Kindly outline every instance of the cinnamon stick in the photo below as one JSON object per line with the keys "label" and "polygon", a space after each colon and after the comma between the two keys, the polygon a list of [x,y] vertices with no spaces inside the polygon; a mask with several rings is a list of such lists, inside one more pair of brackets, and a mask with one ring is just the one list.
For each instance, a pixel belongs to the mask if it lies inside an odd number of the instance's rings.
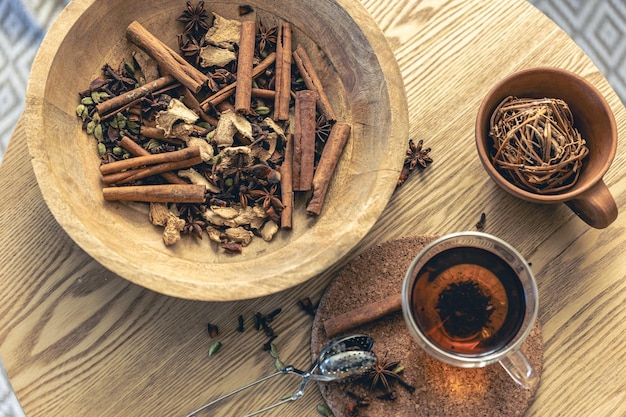
{"label": "cinnamon stick", "polygon": [[138,99],[145,96],[150,93],[160,89],[175,82],[175,78],[169,75],[167,75],[145,84],[130,91],[114,97],[108,100],[102,102],[96,105],[96,112],[103,118],[108,113],[122,107],[129,105]]}
{"label": "cinnamon stick", "polygon": [[295,62],[307,88],[308,89],[314,91],[318,94],[317,105],[320,112],[326,119],[330,123],[335,122],[337,119],[326,94],[323,88],[323,86],[315,70],[305,49],[300,44],[293,53],[294,62]]}
{"label": "cinnamon stick", "polygon": [[179,161],[169,162],[153,165],[143,168],[134,169],[126,171],[109,174],[102,177],[102,182],[109,185],[112,184],[122,184],[131,182],[166,172],[190,167],[199,164],[203,162],[201,156],[195,157]]}
{"label": "cinnamon stick", "polygon": [[279,28],[279,33],[277,39],[276,53],[277,57],[276,61],[275,86],[276,92],[274,110],[274,119],[278,121],[288,120],[289,116],[289,109],[291,94],[291,86],[292,38],[291,27],[289,23],[283,23]]}
{"label": "cinnamon stick", "polygon": [[[216,106],[234,94],[238,83],[236,81],[224,87],[220,90],[206,99],[201,103],[202,111],[209,112],[212,106]],[[276,56],[275,52],[272,52],[253,69],[252,78],[256,78],[262,74],[275,62]]]}
{"label": "cinnamon stick", "polygon": [[131,201],[146,202],[179,203],[203,203],[205,200],[205,188],[203,185],[189,184],[166,184],[162,185],[147,185],[135,186],[113,187],[107,187],[103,189],[103,196],[106,201]]}
{"label": "cinnamon stick", "polygon": [[294,147],[294,176],[293,191],[307,191],[311,189],[314,171],[315,145],[316,103],[317,95],[314,91],[308,90],[303,90],[296,93],[295,108]]}
{"label": "cinnamon stick", "polygon": [[171,152],[167,152],[156,154],[151,154],[123,160],[121,160],[106,164],[100,166],[101,175],[105,175],[146,165],[159,164],[167,162],[175,162],[189,159],[200,155],[200,150],[198,146],[191,146],[193,147],[184,148],[180,150]]}
{"label": "cinnamon stick", "polygon": [[148,31],[137,21],[133,21],[127,28],[127,36],[130,41],[144,50],[157,62],[162,71],[168,73],[194,93],[198,93],[204,85],[208,84],[208,77],[187,62],[183,58]]}
{"label": "cinnamon stick", "polygon": [[292,229],[293,225],[294,194],[293,189],[293,167],[294,141],[293,134],[288,134],[286,137],[284,159],[280,169],[281,178],[280,182],[281,190],[281,200],[284,207],[281,213],[281,228],[288,230]]}
{"label": "cinnamon stick", "polygon": [[252,87],[251,92],[252,97],[262,98],[267,99],[275,99],[276,95],[276,91],[272,90],[257,88],[253,88]]}
{"label": "cinnamon stick", "polygon": [[327,337],[332,338],[344,332],[366,324],[402,309],[402,298],[400,293],[386,298],[377,302],[365,305],[359,308],[328,319],[324,323],[324,327]]}
{"label": "cinnamon stick", "polygon": [[255,46],[256,24],[254,21],[245,21],[241,23],[239,48],[237,60],[237,85],[235,91],[235,109],[239,112],[249,113],[251,105],[251,93],[253,76],[254,52]]}
{"label": "cinnamon stick", "polygon": [[351,125],[342,122],[338,122],[333,125],[330,133],[323,150],[314,176],[312,185],[313,191],[312,197],[307,206],[307,213],[310,215],[320,215],[329,184],[339,159],[350,135],[351,129]]}
{"label": "cinnamon stick", "polygon": [[[120,141],[119,140],[119,145],[130,153],[134,156],[143,156],[150,155],[150,152],[145,149],[131,139],[124,135]],[[187,184],[187,182],[174,173],[170,171],[168,172],[164,172],[159,175],[167,181],[172,184]]]}

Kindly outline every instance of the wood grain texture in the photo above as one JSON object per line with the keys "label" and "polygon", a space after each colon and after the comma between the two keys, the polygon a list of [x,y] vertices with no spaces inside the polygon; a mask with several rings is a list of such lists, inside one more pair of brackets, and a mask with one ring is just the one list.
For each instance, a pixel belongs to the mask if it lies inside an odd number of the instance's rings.
{"label": "wood grain texture", "polygon": [[[390,1],[364,0],[364,4],[383,30],[394,51],[404,78],[409,105],[410,135],[432,147],[433,165],[409,179],[394,195],[374,227],[349,257],[379,242],[402,236],[445,233],[474,228],[482,211],[488,215],[485,230],[511,243],[531,262],[539,285],[540,315],[544,340],[544,365],[541,384],[527,416],[618,417],[626,415],[626,265],[623,261],[626,244],[626,221],[622,215],[604,231],[588,227],[564,206],[540,206],[516,199],[499,189],[482,169],[474,149],[473,126],[480,100],[494,83],[515,70],[536,65],[551,65],[566,68],[587,78],[605,95],[615,114],[619,132],[617,156],[604,179],[622,211],[626,204],[626,157],[623,140],[626,127],[626,110],[597,68],[560,28],[523,0]],[[272,358],[259,347],[267,339],[252,329],[249,320],[244,335],[235,332],[238,313],[250,318],[257,310],[266,313],[279,306],[285,309],[274,322],[281,359],[298,367],[308,367],[311,318],[297,309],[296,300],[307,295],[316,301],[333,275],[333,270],[282,293],[246,301],[224,303],[187,301],[159,295],[129,283],[105,269],[80,249],[58,225],[41,197],[28,157],[23,123],[19,124],[0,169],[0,354],[28,416],[181,416],[210,399],[274,370]],[[272,402],[298,387],[297,377],[286,376],[265,384],[212,415],[237,415]],[[322,401],[315,386],[308,386],[304,398],[266,415],[270,416],[316,416],[315,405]],[[208,321],[220,325],[223,347],[217,356],[206,357],[211,341],[204,329]]]}

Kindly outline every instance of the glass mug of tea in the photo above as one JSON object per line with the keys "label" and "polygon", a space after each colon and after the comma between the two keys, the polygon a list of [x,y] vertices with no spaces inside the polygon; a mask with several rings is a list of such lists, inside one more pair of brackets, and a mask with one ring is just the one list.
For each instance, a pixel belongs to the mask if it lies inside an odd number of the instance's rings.
{"label": "glass mug of tea", "polygon": [[516,383],[527,389],[535,387],[539,381],[539,376],[521,350],[521,346],[531,331],[538,312],[537,286],[533,275],[526,261],[512,246],[496,237],[480,232],[460,232],[441,237],[424,247],[413,261],[405,276],[402,289],[402,310],[407,327],[421,348],[433,357],[450,365],[467,368],[482,367],[499,362]]}

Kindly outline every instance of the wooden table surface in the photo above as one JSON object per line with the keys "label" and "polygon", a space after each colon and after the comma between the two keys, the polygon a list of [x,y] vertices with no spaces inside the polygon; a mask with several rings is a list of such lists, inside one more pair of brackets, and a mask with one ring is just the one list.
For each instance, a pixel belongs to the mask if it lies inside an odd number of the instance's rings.
{"label": "wooden table surface", "polygon": [[[485,231],[512,243],[531,263],[539,285],[541,321],[545,345],[543,379],[528,416],[626,416],[626,220],[622,214],[607,230],[593,230],[572,214],[564,205],[540,206],[518,200],[497,188],[480,165],[474,145],[473,123],[481,99],[495,82],[517,69],[541,65],[564,67],[587,78],[605,95],[615,114],[621,138],[626,132],[626,110],[597,68],[563,31],[525,0],[388,1],[364,0],[365,6],[382,28],[396,55],[404,77],[409,106],[411,138],[424,140],[436,162],[398,189],[378,222],[359,247],[359,251],[383,241],[406,235],[437,234],[473,229],[482,211],[488,215]],[[284,308],[275,325],[281,359],[300,368],[309,367],[311,318],[298,308],[295,301],[307,296],[317,301],[333,274],[329,272],[295,288],[262,299],[224,303],[204,303],[171,298],[140,288],[109,272],[84,253],[58,226],[42,199],[31,167],[22,124],[18,125],[0,169],[0,353],[27,416],[183,416],[206,400],[274,371],[272,358],[260,348],[266,336],[249,328],[242,335],[236,331],[237,317]],[[228,404],[229,413],[210,415],[239,415],[272,402],[297,388],[299,379],[285,375],[246,395],[245,399]],[[622,211],[626,202],[626,155],[620,142],[616,159],[604,178]],[[303,399],[266,414],[316,416],[315,406],[323,400],[312,383]],[[205,332],[207,321],[221,327],[222,350],[213,357],[206,356],[212,341]]]}

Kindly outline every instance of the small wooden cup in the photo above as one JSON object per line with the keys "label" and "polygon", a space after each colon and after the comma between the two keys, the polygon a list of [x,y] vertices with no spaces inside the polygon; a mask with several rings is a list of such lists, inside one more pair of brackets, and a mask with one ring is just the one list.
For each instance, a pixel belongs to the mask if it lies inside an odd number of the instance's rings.
{"label": "small wooden cup", "polygon": [[[607,102],[596,88],[586,80],[579,76],[563,69],[546,67],[537,67],[523,70],[515,73],[502,80],[491,89],[483,100],[478,111],[475,126],[475,138],[479,158],[490,177],[504,190],[517,197],[527,201],[543,204],[565,203],[577,215],[590,226],[600,229],[608,226],[616,219],[618,211],[615,201],[603,179],[616,154],[617,140],[617,129],[613,114]],[[575,185],[567,190],[557,194],[543,195],[524,190],[508,181],[495,167],[490,158],[493,141],[489,134],[491,115],[500,102],[509,95],[521,98],[552,98],[561,99],[568,104],[572,112],[575,126],[587,143],[589,154],[584,162],[580,175]]]}

